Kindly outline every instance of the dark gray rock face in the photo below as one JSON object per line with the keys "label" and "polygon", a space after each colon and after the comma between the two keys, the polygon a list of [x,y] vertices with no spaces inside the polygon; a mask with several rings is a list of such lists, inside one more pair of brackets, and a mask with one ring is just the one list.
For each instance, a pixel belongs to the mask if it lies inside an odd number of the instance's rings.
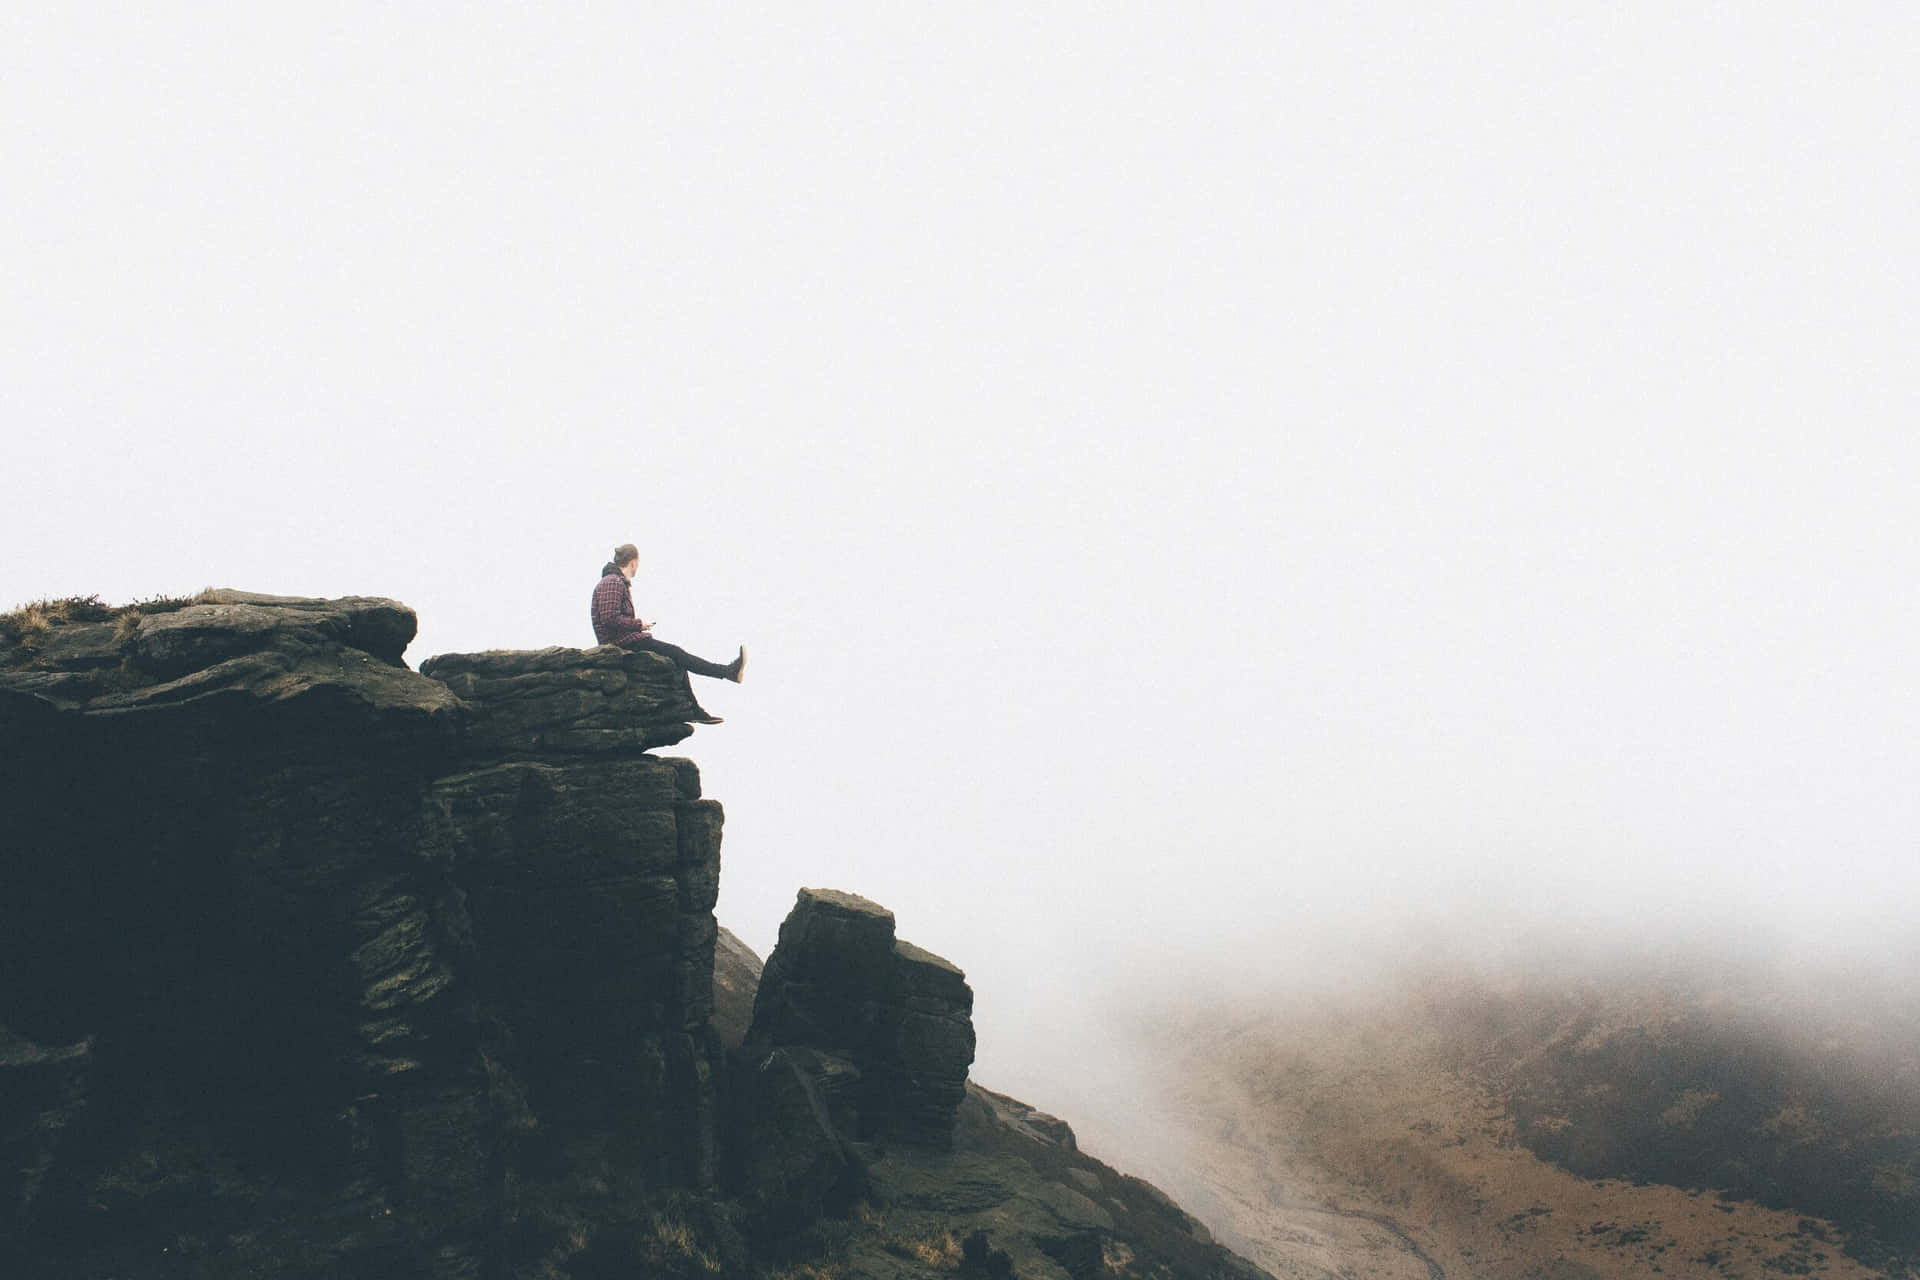
{"label": "dark gray rock face", "polygon": [[25,1225],[66,1127],[85,1109],[85,1090],[92,1065],[91,1042],[50,1048],[29,1042],[0,1029],[0,1171],[0,1192],[0,1233],[17,1232]]}
{"label": "dark gray rock face", "polygon": [[167,677],[204,669],[230,658],[265,649],[335,644],[363,652],[396,667],[418,628],[413,611],[393,599],[358,597],[330,600],[273,596],[228,590],[208,592],[208,601],[176,611],[141,618],[135,639],[136,657],[143,667]]}
{"label": "dark gray rock face", "polygon": [[1263,1271],[1216,1244],[1205,1229],[1149,1183],[1123,1174],[1080,1151],[1069,1126],[1016,1100],[969,1084],[958,1114],[952,1153],[897,1146],[869,1162],[867,1190],[879,1221],[878,1238],[856,1238],[845,1248],[849,1273],[885,1280],[920,1275],[901,1261],[890,1241],[958,1241],[964,1254],[960,1274],[993,1274],[996,1257],[1006,1273],[1032,1280],[1079,1280],[1083,1277],[1145,1280],[1149,1277],[1191,1277],[1195,1280],[1272,1280]]}
{"label": "dark gray rock face", "polygon": [[862,1076],[856,1128],[849,1136],[862,1141],[897,1141],[939,1149],[948,1147],[976,1045],[971,1020],[972,994],[961,971],[948,961],[895,938],[893,914],[862,897],[832,890],[802,889],[762,975],[745,1049],[749,1057],[779,1047],[807,1047],[846,1059]]}
{"label": "dark gray rock face", "polygon": [[400,656],[416,630],[413,612],[393,600],[358,597],[328,601],[221,590],[204,593],[199,604],[152,614],[129,608],[110,620],[56,626],[0,647],[0,729],[21,729],[60,711],[97,719],[155,712],[124,732],[136,733],[166,721],[168,729],[245,735],[261,708],[274,707],[292,722],[369,734],[383,744],[426,750],[457,733],[464,708],[448,687],[404,668]]}
{"label": "dark gray rock face", "polygon": [[844,1216],[868,1190],[866,1154],[845,1135],[858,1131],[862,1084],[860,1071],[845,1059],[802,1047],[781,1047],[741,1066],[731,1130],[740,1141],[732,1181],[756,1234],[768,1238],[788,1234],[823,1216]]}
{"label": "dark gray rock face", "polygon": [[713,978],[715,1007],[714,1026],[723,1046],[729,1050],[739,1049],[750,1028],[754,1002],[763,970],[763,962],[741,939],[723,926],[718,929]]}
{"label": "dark gray rock face", "polygon": [[414,615],[388,599],[304,600],[224,591],[125,611],[87,602],[52,621],[0,617],[0,1276],[150,1280],[537,1280],[794,1274],[795,1242],[858,1277],[950,1275],[962,1262],[954,1230],[1028,1280],[1081,1276],[1242,1276],[1175,1210],[1077,1153],[1065,1124],[966,1084],[974,1047],[970,988],[952,964],[896,939],[890,913],[848,893],[804,890],[766,967],[714,922],[723,817],[691,762],[646,753],[686,737],[697,710],[685,675],[664,659],[610,649],[445,655],[412,672],[401,663]]}
{"label": "dark gray rock face", "polygon": [[971,991],[957,967],[895,939],[892,913],[866,899],[833,890],[803,889],[759,978],[750,1027],[734,1059],[725,1183],[740,1201],[755,1235],[777,1238],[824,1214],[842,1213],[867,1191],[869,1162],[891,1142],[937,1151],[948,1149],[974,1048]]}
{"label": "dark gray rock face", "polygon": [[[699,799],[697,774],[688,762],[640,757],[546,763],[511,761],[435,779],[428,790],[417,855],[441,871],[461,897],[456,927],[463,975],[489,998],[489,1013],[511,1027],[526,1082],[552,1082],[551,1095],[530,1097],[541,1112],[580,1130],[618,1132],[636,1153],[646,1152],[640,1171],[655,1185],[711,1186],[715,1176],[714,1101],[716,1044],[710,1030],[721,815],[717,802]],[[421,970],[421,961],[405,955],[369,977],[375,986]],[[403,1042],[393,1027],[382,1026],[381,1043]]]}
{"label": "dark gray rock face", "polygon": [[716,1182],[718,1066],[711,985],[722,816],[690,763],[641,753],[689,733],[687,678],[660,658],[611,649],[449,656],[426,665],[445,681],[400,665],[414,615],[392,600],[313,601],[217,591],[184,608],[48,627],[0,644],[0,1270],[3,1275],[508,1276],[563,1273],[583,1221],[606,1233],[678,1190],[696,1195]]}
{"label": "dark gray rock face", "polygon": [[[737,1059],[734,1075],[735,1194],[757,1237],[786,1240],[781,1257],[806,1257],[812,1274],[857,1276],[870,1280],[919,1280],[938,1275],[1011,1275],[1033,1280],[1192,1278],[1196,1280],[1272,1280],[1266,1273],[1215,1243],[1206,1229],[1149,1183],[1120,1173],[1081,1151],[1068,1123],[1012,1098],[966,1083],[946,1147],[852,1140],[862,1128],[863,1074],[849,1059],[818,1049],[788,1046]],[[843,946],[869,958],[888,932],[885,911],[859,898],[813,890],[783,933],[778,957],[793,936],[847,958]],[[728,963],[743,977],[758,964],[744,947]],[[834,964],[818,964],[811,971],[831,986]],[[854,961],[841,972],[871,972],[878,967]],[[821,1019],[808,1016],[800,1025],[818,1029]],[[771,958],[762,977],[778,975]]]}

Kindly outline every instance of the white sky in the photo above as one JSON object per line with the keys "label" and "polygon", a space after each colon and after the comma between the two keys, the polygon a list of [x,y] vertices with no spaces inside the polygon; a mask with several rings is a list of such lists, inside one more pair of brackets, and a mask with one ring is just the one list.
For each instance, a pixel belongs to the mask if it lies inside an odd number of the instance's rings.
{"label": "white sky", "polygon": [[0,16],[0,404],[8,442],[0,492],[0,605],[95,591],[112,601],[219,585],[293,594],[392,594],[422,616],[413,661],[443,651],[590,643],[586,597],[615,542],[644,545],[637,600],[663,636],[720,659],[749,644],[748,683],[698,687],[726,723],[686,744],[728,814],[721,918],[764,953],[800,884],[851,888],[892,906],[904,935],[961,963],[979,992],[980,1080],[1072,1114],[1070,1076],[1090,1050],[1059,1000],[1097,980],[1165,984],[1312,949],[1328,966],[1422,912],[1606,930],[1643,919],[1914,944],[1920,741],[1916,219],[1920,217],[1920,8],[1898,5],[767,6],[715,15],[636,6],[337,5],[320,7],[9,5]]}

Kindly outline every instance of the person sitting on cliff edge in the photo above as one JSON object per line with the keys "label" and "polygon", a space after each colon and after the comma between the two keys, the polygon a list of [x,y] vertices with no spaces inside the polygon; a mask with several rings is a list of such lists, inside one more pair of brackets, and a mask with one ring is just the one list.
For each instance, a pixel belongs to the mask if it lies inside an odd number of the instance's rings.
{"label": "person sitting on cliff edge", "polygon": [[710,677],[742,683],[745,661],[744,645],[733,662],[722,664],[702,659],[679,647],[654,638],[650,630],[653,623],[638,620],[632,601],[630,584],[637,572],[639,554],[636,545],[629,543],[615,548],[612,561],[603,566],[602,576],[592,594],[591,621],[597,642],[629,649],[658,653],[670,658],[684,670]]}

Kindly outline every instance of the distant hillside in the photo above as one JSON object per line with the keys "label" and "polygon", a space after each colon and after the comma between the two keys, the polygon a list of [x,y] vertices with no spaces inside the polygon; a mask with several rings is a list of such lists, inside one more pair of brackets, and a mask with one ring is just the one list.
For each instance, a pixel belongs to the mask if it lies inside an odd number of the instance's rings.
{"label": "distant hillside", "polygon": [[1920,1276],[1920,1038],[1912,989],[1890,981],[1846,983],[1847,996],[1736,978],[1617,973],[1605,980],[1433,981],[1387,998],[1273,1001],[1256,1008],[1197,1009],[1160,1023],[1152,1040],[1165,1107],[1185,1139],[1185,1176],[1161,1179],[1229,1243],[1280,1277],[1475,1277],[1487,1280],[1593,1280],[1618,1277]]}
{"label": "distant hillside", "polygon": [[1898,1275],[1920,1267],[1920,999],[1858,976],[1839,1001],[1805,989],[1789,993],[1724,976],[1713,982],[1678,977],[1659,984],[1514,984],[1433,992],[1430,1012],[1447,1060],[1503,1097],[1519,1138],[1535,1154],[1582,1176],[1702,1188],[1831,1221],[1849,1236],[1849,1254]]}

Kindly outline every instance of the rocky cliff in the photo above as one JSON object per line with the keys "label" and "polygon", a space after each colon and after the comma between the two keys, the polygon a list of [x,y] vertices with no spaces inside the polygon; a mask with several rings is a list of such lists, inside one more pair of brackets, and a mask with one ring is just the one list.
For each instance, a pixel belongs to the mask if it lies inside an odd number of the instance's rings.
{"label": "rocky cliff", "polygon": [[29,608],[0,621],[0,1275],[50,1276],[576,1277],[654,1275],[1249,1275],[1172,1206],[1072,1151],[1070,1131],[969,1085],[971,993],[957,968],[898,939],[883,908],[831,890],[804,892],[761,981],[753,955],[729,937],[715,976],[722,814],[690,761],[656,756],[705,720],[684,675],[665,659],[608,648],[444,656],[408,670],[414,615],[388,599],[303,600],[224,591],[115,610],[86,599]]}
{"label": "rocky cliff", "polygon": [[766,966],[729,935],[716,956],[717,1027],[745,1028],[731,1058],[732,1205],[784,1277],[901,1280],[951,1275],[1056,1280],[1151,1277],[1167,1280],[1271,1280],[1266,1273],[1214,1243],[1208,1230],[1147,1182],[1124,1174],[1081,1151],[1068,1123],[964,1079],[973,1049],[970,990],[950,963],[895,938],[891,913],[854,894],[803,888]]}

